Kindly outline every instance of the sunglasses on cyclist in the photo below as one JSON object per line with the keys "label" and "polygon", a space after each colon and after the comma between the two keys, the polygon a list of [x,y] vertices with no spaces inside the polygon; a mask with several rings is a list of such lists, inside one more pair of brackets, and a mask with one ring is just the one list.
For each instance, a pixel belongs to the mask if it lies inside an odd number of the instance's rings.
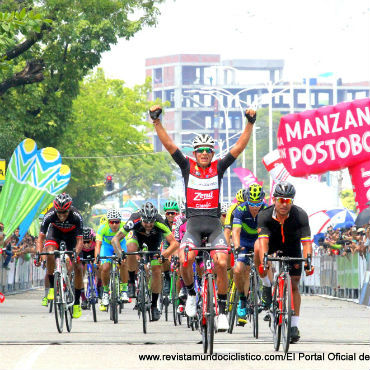
{"label": "sunglasses on cyclist", "polygon": [[66,214],[70,211],[68,210],[63,210],[65,211],[59,210],[56,212],[59,214]]}
{"label": "sunglasses on cyclist", "polygon": [[86,241],[85,239],[83,242],[83,244],[90,244],[91,240]]}
{"label": "sunglasses on cyclist", "polygon": [[195,152],[198,154],[202,154],[200,153],[206,152],[208,154],[215,152],[214,151],[212,148],[208,147],[200,147],[196,149],[195,148]]}
{"label": "sunglasses on cyclist", "polygon": [[262,201],[258,203],[249,202],[248,200],[247,204],[248,202],[248,205],[252,207],[256,207],[256,208],[261,206],[265,203]]}
{"label": "sunglasses on cyclist", "polygon": [[142,222],[148,224],[153,224],[155,221],[155,219],[148,219],[142,218]]}
{"label": "sunglasses on cyclist", "polygon": [[177,215],[177,212],[171,211],[164,213],[167,215]]}
{"label": "sunglasses on cyclist", "polygon": [[292,198],[288,198],[278,197],[277,196],[276,201],[281,204],[286,204],[288,205],[293,203],[293,199]]}
{"label": "sunglasses on cyclist", "polygon": [[120,224],[121,221],[119,220],[109,220],[109,224]]}

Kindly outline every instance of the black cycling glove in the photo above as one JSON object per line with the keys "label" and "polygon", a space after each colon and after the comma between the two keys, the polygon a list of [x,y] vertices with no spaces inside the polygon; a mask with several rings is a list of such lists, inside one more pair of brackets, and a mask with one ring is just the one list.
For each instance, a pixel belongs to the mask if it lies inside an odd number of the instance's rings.
{"label": "black cycling glove", "polygon": [[245,114],[245,118],[246,117],[249,123],[254,124],[256,120],[257,114],[256,112],[254,115],[255,116],[251,116],[246,110]]}
{"label": "black cycling glove", "polygon": [[151,111],[151,110],[149,111],[151,119],[154,121],[154,120],[158,119],[158,118],[161,114],[162,113],[162,109],[160,108],[155,109],[157,110]]}

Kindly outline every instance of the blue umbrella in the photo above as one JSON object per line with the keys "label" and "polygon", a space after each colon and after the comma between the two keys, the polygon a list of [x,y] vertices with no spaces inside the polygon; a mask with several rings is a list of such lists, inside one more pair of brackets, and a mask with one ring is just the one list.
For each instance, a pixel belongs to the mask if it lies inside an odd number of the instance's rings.
{"label": "blue umbrella", "polygon": [[326,213],[330,218],[330,223],[333,227],[335,229],[344,228],[348,228],[354,225],[356,216],[354,213],[345,208],[341,209],[337,209],[327,210]]}

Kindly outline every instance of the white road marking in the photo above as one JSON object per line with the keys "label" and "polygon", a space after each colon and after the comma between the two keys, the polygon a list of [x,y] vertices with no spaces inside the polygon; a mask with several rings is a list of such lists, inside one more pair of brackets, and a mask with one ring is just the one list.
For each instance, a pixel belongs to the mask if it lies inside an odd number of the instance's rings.
{"label": "white road marking", "polygon": [[33,366],[33,365],[40,355],[45,351],[46,351],[49,346],[50,345],[42,345],[36,348],[35,348],[30,351],[19,360],[16,364],[14,368],[14,370],[31,370]]}

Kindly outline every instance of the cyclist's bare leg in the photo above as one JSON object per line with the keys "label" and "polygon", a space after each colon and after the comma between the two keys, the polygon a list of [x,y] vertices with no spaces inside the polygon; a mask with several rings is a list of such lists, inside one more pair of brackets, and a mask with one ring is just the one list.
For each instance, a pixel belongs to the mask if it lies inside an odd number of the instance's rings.
{"label": "cyclist's bare leg", "polygon": [[121,283],[127,283],[128,281],[128,269],[127,265],[128,265],[127,261],[122,261],[120,267],[120,277]]}
{"label": "cyclist's bare leg", "polygon": [[217,280],[218,294],[226,295],[228,287],[227,266],[228,254],[222,253],[215,253],[213,260],[215,265],[215,269],[217,276]]}
{"label": "cyclist's bare leg", "polygon": [[[138,267],[137,257],[134,255],[131,255],[127,256],[127,263],[128,271],[137,271]],[[136,252],[138,249],[138,244],[134,243],[128,243],[127,246],[127,251],[130,252]]]}
{"label": "cyclist's bare leg", "polygon": [[[54,274],[55,264],[55,257],[52,255],[48,255],[46,259],[46,263],[47,273],[48,275],[52,275]],[[49,252],[53,252],[55,249],[56,251],[56,246],[52,245],[50,245],[46,247],[48,253]],[[50,287],[53,288],[53,286]]]}
{"label": "cyclist's bare leg", "polygon": [[183,250],[181,250],[180,253],[180,268],[183,280],[185,285],[188,286],[192,284],[193,284],[194,279],[193,268],[193,263],[195,260],[196,255],[195,251],[190,251],[188,254],[188,263],[186,267],[183,266],[183,265],[185,258],[185,254]]}
{"label": "cyclist's bare leg", "polygon": [[233,276],[234,282],[239,293],[241,293],[244,291],[245,279],[245,265],[243,262],[239,261],[235,266],[233,272]]}
{"label": "cyclist's bare leg", "polygon": [[300,312],[301,298],[299,291],[299,286],[300,276],[291,276],[292,289],[293,293],[294,311],[294,316],[299,316]]}
{"label": "cyclist's bare leg", "polygon": [[106,262],[98,269],[101,270],[101,274],[102,282],[103,286],[108,286],[109,284],[110,276],[110,272],[111,264]]}
{"label": "cyclist's bare leg", "polygon": [[170,270],[170,262],[171,261],[167,260],[160,266],[162,266],[161,270],[163,271],[161,272],[166,272]]}
{"label": "cyclist's bare leg", "polygon": [[83,289],[83,267],[81,262],[77,263],[76,264],[73,260],[72,264],[74,268],[75,276],[75,289]]}
{"label": "cyclist's bare leg", "polygon": [[160,265],[154,265],[156,266],[152,266],[152,281],[151,285],[152,293],[157,293],[158,295],[161,291],[162,290],[161,267]]}

